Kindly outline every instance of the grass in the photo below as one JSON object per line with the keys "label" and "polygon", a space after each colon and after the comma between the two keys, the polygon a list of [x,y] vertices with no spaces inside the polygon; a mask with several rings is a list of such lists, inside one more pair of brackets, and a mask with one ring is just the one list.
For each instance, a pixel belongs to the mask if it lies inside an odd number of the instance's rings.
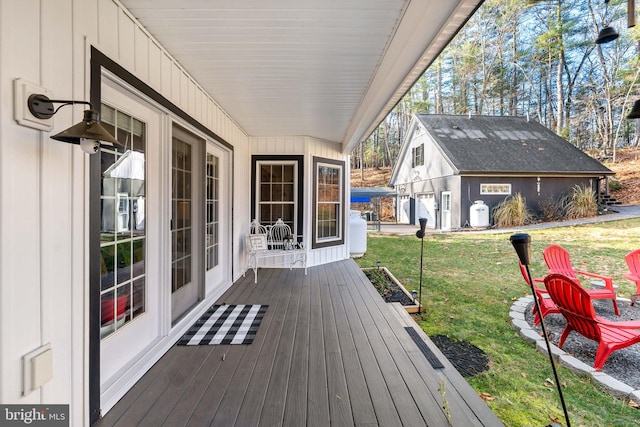
{"label": "grass", "polygon": [[[543,426],[556,419],[564,425],[564,419],[554,383],[549,380],[553,375],[546,354],[541,354],[512,327],[508,313],[513,302],[528,292],[517,266],[517,257],[508,239],[511,233],[499,234],[451,233],[428,235],[425,239],[422,296],[427,315],[419,323],[428,335],[442,334],[458,340],[466,340],[485,351],[490,357],[490,370],[467,379],[506,426]],[[551,243],[560,244],[570,252],[574,267],[612,276],[620,295],[630,295],[636,287],[622,276],[627,270],[623,255],[640,245],[640,219],[532,231],[532,274],[536,277],[544,276],[546,268],[542,259],[542,250]],[[572,426],[629,426],[640,425],[640,411],[603,391],[587,377],[581,377],[558,365]],[[361,267],[373,267],[378,259],[410,290],[417,289],[419,282],[420,240],[411,236],[372,236],[368,240],[368,248],[365,257],[356,260]]]}

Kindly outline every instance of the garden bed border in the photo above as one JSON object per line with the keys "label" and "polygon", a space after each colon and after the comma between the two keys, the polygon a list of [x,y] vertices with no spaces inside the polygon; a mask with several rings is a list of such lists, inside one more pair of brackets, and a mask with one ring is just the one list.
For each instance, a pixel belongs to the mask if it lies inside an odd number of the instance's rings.
{"label": "garden bed border", "polygon": [[395,277],[385,266],[381,266],[379,267],[374,267],[362,268],[363,271],[367,271],[372,270],[379,269],[383,270],[385,274],[389,277],[394,284],[397,285],[402,292],[407,295],[407,297],[414,301],[414,304],[408,305],[401,305],[410,314],[414,313],[418,313],[418,305],[411,294]]}

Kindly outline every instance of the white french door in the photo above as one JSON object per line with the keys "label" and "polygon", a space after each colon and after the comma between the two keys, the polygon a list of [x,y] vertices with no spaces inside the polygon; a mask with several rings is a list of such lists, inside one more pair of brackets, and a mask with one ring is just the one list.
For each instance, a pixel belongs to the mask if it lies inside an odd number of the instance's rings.
{"label": "white french door", "polygon": [[101,315],[100,371],[101,399],[105,399],[105,392],[121,377],[121,372],[146,353],[161,336],[161,299],[160,255],[161,224],[158,212],[162,212],[161,205],[159,160],[162,131],[162,114],[146,102],[121,88],[111,80],[104,78],[102,86],[102,123],[124,147],[115,149],[103,149],[100,154],[101,159]]}
{"label": "white french door", "polygon": [[231,284],[232,269],[231,222],[231,151],[216,142],[209,140],[186,126],[182,127],[161,107],[156,108],[134,90],[110,75],[102,75],[102,124],[124,147],[104,148],[101,152],[101,279],[100,403],[102,408],[110,408],[160,356],[172,340],[177,339],[184,324],[192,321],[193,309],[206,298],[212,301]]}
{"label": "white french door", "polygon": [[205,176],[205,279],[207,291],[210,292],[220,285],[231,280],[230,261],[231,222],[230,201],[230,183],[228,178],[230,174],[230,156],[229,152],[209,142],[206,149]]}
{"label": "white french door", "polygon": [[203,217],[204,208],[203,203],[204,196],[203,181],[203,160],[204,141],[198,138],[193,134],[174,124],[172,128],[172,142],[171,147],[172,157],[171,172],[172,176],[171,193],[171,204],[172,208],[171,221],[171,316],[172,323],[190,310],[198,301],[202,294],[203,272],[203,250],[205,243],[203,239],[204,230]]}

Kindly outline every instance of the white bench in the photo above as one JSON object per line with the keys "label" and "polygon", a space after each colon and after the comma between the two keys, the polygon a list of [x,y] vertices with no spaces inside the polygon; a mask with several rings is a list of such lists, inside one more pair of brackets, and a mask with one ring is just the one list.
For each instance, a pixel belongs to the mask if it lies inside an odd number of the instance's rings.
{"label": "white bench", "polygon": [[248,263],[245,271],[250,268],[254,271],[254,283],[257,283],[257,270],[260,259],[279,257],[285,260],[290,260],[289,268],[292,269],[294,264],[301,262],[305,270],[305,276],[307,272],[306,260],[307,256],[302,236],[293,236],[291,232],[291,228],[279,218],[273,226],[263,226],[255,219],[251,222],[250,233],[245,236],[245,248],[247,252]]}

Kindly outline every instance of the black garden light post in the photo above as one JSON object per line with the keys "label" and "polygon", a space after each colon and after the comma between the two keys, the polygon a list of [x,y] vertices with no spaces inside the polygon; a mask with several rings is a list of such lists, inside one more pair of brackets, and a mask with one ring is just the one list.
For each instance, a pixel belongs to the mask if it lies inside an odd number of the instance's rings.
{"label": "black garden light post", "polygon": [[419,293],[418,300],[418,314],[421,315],[422,286],[423,276],[423,263],[424,243],[425,227],[426,229],[427,219],[425,218],[419,218],[420,225],[420,229],[416,233],[417,238],[421,239],[420,269]]}
{"label": "black garden light post", "polygon": [[534,287],[535,286],[529,270],[530,256],[530,245],[531,239],[530,235],[522,233],[523,234],[515,234],[510,237],[510,240],[519,258],[521,264],[525,267],[528,281],[530,285],[536,309],[539,317],[543,335],[546,345],[557,388],[564,413],[567,427],[570,427],[569,417],[562,391],[552,354],[552,353],[545,326],[544,321]]}

